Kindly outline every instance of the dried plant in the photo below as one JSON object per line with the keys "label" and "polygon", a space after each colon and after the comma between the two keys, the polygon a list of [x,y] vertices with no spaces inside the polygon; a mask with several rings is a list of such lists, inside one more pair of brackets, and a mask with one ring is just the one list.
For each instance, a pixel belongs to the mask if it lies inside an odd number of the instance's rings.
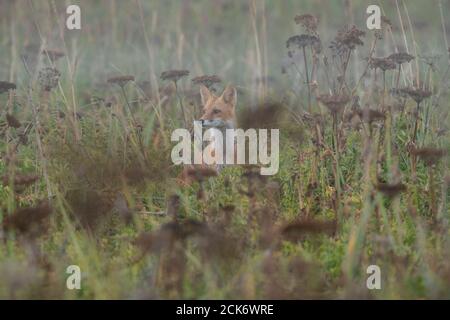
{"label": "dried plant", "polygon": [[45,67],[39,71],[38,78],[39,83],[44,91],[50,91],[58,86],[59,80],[61,73],[55,68],[49,67]]}
{"label": "dried plant", "polygon": [[287,40],[286,47],[289,49],[288,54],[289,57],[292,57],[295,49],[301,49],[303,54],[305,71],[306,79],[306,85],[308,89],[308,109],[310,113],[312,111],[311,100],[311,90],[310,79],[306,54],[306,47],[310,46],[315,54],[319,54],[322,49],[320,38],[318,36],[306,34],[296,35],[291,37]]}
{"label": "dried plant", "polygon": [[198,76],[194,78],[191,80],[194,84],[203,85],[209,89],[214,85],[214,84],[219,83],[222,81],[219,76],[213,75],[204,75],[202,76]]}
{"label": "dried plant", "polygon": [[335,220],[331,221],[323,221],[312,219],[303,219],[303,220],[292,222],[287,224],[281,228],[280,234],[283,239],[291,241],[295,241],[304,240],[308,234],[321,234],[334,235],[337,229],[337,224]]}
{"label": "dried plant", "polygon": [[398,52],[400,53],[394,53],[388,56],[388,60],[389,59],[399,65],[404,64],[402,63],[407,63],[414,59],[415,57],[407,53],[403,52]]}
{"label": "dried plant", "polygon": [[185,126],[186,128],[188,124],[188,121],[183,103],[182,98],[180,95],[178,88],[178,80],[189,75],[191,73],[187,70],[170,70],[162,72],[160,78],[163,80],[173,81],[175,85],[175,91],[178,97],[180,108],[182,113]]}
{"label": "dried plant", "polygon": [[134,81],[135,79],[135,77],[131,75],[122,75],[124,76],[120,76],[112,77],[107,79],[107,82],[112,84],[116,84],[122,88],[128,83]]}
{"label": "dried plant", "polygon": [[18,234],[27,238],[34,238],[40,235],[47,230],[48,224],[48,219],[51,213],[52,213],[52,209],[48,202],[45,201],[35,207],[29,207],[21,208],[17,210],[11,215],[5,217],[2,224],[5,231],[14,231],[18,233]]}
{"label": "dried plant", "polygon": [[356,46],[361,46],[365,43],[360,39],[365,36],[365,32],[359,29],[355,26],[351,26],[353,27],[342,29],[344,30],[339,30],[337,35],[332,43],[338,51],[343,48],[348,50],[352,50],[356,48]]}
{"label": "dried plant", "polygon": [[379,69],[384,72],[383,73],[383,97],[382,104],[384,107],[384,96],[386,92],[386,71],[391,70],[395,70],[396,66],[395,62],[389,58],[378,58],[370,57],[368,58],[367,58],[369,62],[369,67],[376,70]]}
{"label": "dried plant", "polygon": [[13,83],[5,81],[0,81],[0,94],[7,92],[11,90],[15,90],[16,89],[16,85]]}
{"label": "dried plant", "polygon": [[351,54],[355,50],[356,46],[361,46],[365,43],[360,39],[365,36],[365,31],[359,30],[355,25],[350,28],[347,27],[341,30],[339,30],[337,35],[334,40],[329,47],[331,50],[333,55],[333,59],[337,57],[340,59],[340,74],[337,78],[340,84],[338,93],[340,93],[346,84],[346,75],[350,60]]}
{"label": "dried plant", "polygon": [[[420,104],[424,99],[429,98],[432,94],[432,92],[430,91],[418,88],[406,88],[402,89],[402,91],[407,94],[416,102],[416,106],[414,123],[414,127],[412,135],[411,141],[414,145],[416,143],[417,135],[419,120],[420,108]],[[415,166],[413,163],[413,167]]]}
{"label": "dried plant", "polygon": [[372,58],[368,58],[370,68],[373,69],[379,69],[383,71],[391,70],[396,69],[396,65],[394,61],[388,58],[382,58],[370,57]]}
{"label": "dried plant", "polygon": [[286,47],[289,49],[302,49],[309,46],[312,47],[316,47],[320,45],[320,40],[317,36],[305,34],[300,34],[302,35],[296,35],[289,38],[286,43]]}
{"label": "dried plant", "polygon": [[389,184],[387,183],[377,183],[375,186],[376,190],[388,197],[393,198],[397,196],[401,193],[406,191],[407,190],[406,186],[402,183]]}
{"label": "dried plant", "polygon": [[412,148],[410,152],[411,152],[411,154],[424,161],[425,163],[426,164],[430,166],[435,164],[443,157],[447,154],[447,151],[443,149],[436,148],[430,147],[425,147],[421,148]]}
{"label": "dried plant", "polygon": [[15,186],[26,187],[35,183],[39,178],[39,176],[35,175],[20,174],[16,174],[12,177],[11,177],[7,175],[1,176],[0,180],[4,186],[8,185],[10,182]]}
{"label": "dried plant", "polygon": [[420,104],[424,99],[429,98],[432,94],[432,92],[431,91],[413,87],[411,88],[405,88],[401,89],[401,91],[407,94],[418,104]]}
{"label": "dried plant", "polygon": [[399,86],[399,82],[401,71],[401,65],[404,63],[408,63],[416,57],[404,52],[399,52],[397,53],[393,53],[387,58],[393,61],[398,65],[398,70],[396,84],[396,88],[400,87]]}
{"label": "dried plant", "polygon": [[[116,84],[121,88],[121,92],[126,102],[127,109],[132,121],[134,129],[138,129],[139,128],[139,124],[134,116],[129,100],[126,93],[125,88],[126,84],[130,82],[135,80],[134,76],[130,75],[122,75],[124,76],[120,76],[109,78],[107,82],[112,84]],[[138,139],[141,149],[144,149],[140,137],[136,138]]]}
{"label": "dried plant", "polygon": [[16,128],[16,129],[21,127],[21,124],[19,120],[12,115],[10,114],[6,114],[6,119],[9,127]]}
{"label": "dried plant", "polygon": [[341,95],[329,94],[323,94],[316,98],[320,102],[328,108],[330,112],[334,114],[342,112],[344,107],[350,102],[350,98],[346,95],[345,94]]}
{"label": "dried plant", "polygon": [[318,22],[318,18],[310,14],[305,14],[301,15],[297,15],[294,19],[296,23],[301,25],[305,28],[308,33],[314,34],[317,32]]}
{"label": "dried plant", "polygon": [[176,82],[180,79],[189,75],[190,72],[187,70],[170,70],[162,72],[160,78],[163,80],[167,80]]}

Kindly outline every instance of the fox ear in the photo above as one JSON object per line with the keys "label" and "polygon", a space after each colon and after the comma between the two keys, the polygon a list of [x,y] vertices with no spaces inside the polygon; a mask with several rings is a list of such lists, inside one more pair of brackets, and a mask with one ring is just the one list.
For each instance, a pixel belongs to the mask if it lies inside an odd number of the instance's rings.
{"label": "fox ear", "polygon": [[201,85],[200,88],[201,101],[203,105],[206,105],[207,101],[211,98],[212,94],[211,93],[207,87],[203,85]]}
{"label": "fox ear", "polygon": [[233,105],[235,105],[237,100],[237,93],[236,89],[232,86],[231,85],[227,85],[222,95],[223,100],[227,103],[229,103]]}

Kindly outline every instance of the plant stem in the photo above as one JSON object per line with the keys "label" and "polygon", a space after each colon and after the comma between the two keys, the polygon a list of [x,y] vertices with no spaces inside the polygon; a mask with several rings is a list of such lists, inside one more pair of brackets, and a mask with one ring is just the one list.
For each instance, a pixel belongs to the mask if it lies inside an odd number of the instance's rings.
{"label": "plant stem", "polygon": [[185,126],[187,129],[187,120],[181,96],[180,96],[176,80],[175,83],[175,89],[177,97],[178,97],[179,103],[183,117]]}
{"label": "plant stem", "polygon": [[312,112],[311,103],[311,96],[309,79],[309,75],[307,63],[306,53],[305,46],[303,46],[303,52],[305,68],[306,76],[306,81],[308,89],[308,112],[310,113]]}
{"label": "plant stem", "polygon": [[137,123],[132,112],[132,110],[128,100],[127,97],[124,87],[125,86],[120,86],[125,100],[127,105],[128,111],[132,120],[134,126],[136,127]]}
{"label": "plant stem", "polygon": [[351,54],[351,52],[353,51],[349,50],[346,61],[345,62],[343,71],[341,84],[340,87],[339,92],[343,89],[345,82],[345,77],[349,62]]}
{"label": "plant stem", "polygon": [[[420,108],[420,104],[418,101],[417,104],[415,119],[414,128],[412,139],[414,149],[415,148],[417,136],[418,124],[419,112]],[[415,155],[413,154],[411,157],[411,168],[412,178],[414,182],[416,179],[416,164],[417,160]]]}
{"label": "plant stem", "polygon": [[382,104],[382,109],[384,112],[385,105],[385,101],[386,85],[386,72],[384,69],[383,74],[383,87]]}
{"label": "plant stem", "polygon": [[431,210],[432,218],[434,222],[437,220],[437,208],[436,203],[437,201],[435,193],[434,184],[433,166],[431,165],[430,164],[428,169],[429,181],[429,185],[430,203],[429,205]]}
{"label": "plant stem", "polygon": [[[126,102],[127,107],[133,124],[133,129],[132,131],[135,136],[136,139],[139,144],[139,146],[144,157],[145,158],[146,158],[146,154],[145,149],[143,144],[141,135],[139,134],[137,134],[138,127],[137,126],[138,124],[132,112],[131,105],[130,106],[124,87],[125,86],[121,86],[122,92],[123,95]],[[126,144],[126,140],[125,138],[125,142]]]}
{"label": "plant stem", "polygon": [[416,110],[415,121],[413,134],[413,138],[412,140],[415,144],[417,137],[418,123],[420,107],[420,102],[417,102],[417,106]]}

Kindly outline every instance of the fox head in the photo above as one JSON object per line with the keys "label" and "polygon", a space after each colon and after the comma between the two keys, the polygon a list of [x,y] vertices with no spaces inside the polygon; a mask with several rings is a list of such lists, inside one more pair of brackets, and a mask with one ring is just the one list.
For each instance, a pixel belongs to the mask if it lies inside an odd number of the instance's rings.
{"label": "fox head", "polygon": [[235,88],[230,85],[228,85],[220,96],[217,96],[210,92],[208,88],[202,85],[200,89],[201,98],[203,106],[203,114],[201,118],[202,125],[206,127],[218,127],[233,128],[235,121],[235,109],[237,98],[237,93]]}

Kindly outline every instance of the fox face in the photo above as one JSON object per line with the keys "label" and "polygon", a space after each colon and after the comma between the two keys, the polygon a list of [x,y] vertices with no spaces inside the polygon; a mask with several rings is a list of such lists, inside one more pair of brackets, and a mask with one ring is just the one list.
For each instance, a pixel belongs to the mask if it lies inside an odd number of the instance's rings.
{"label": "fox face", "polygon": [[210,92],[210,90],[204,86],[199,87],[203,106],[203,114],[200,120],[204,127],[227,128],[233,128],[235,123],[235,109],[237,97],[236,89],[228,84],[221,96],[217,96]]}

